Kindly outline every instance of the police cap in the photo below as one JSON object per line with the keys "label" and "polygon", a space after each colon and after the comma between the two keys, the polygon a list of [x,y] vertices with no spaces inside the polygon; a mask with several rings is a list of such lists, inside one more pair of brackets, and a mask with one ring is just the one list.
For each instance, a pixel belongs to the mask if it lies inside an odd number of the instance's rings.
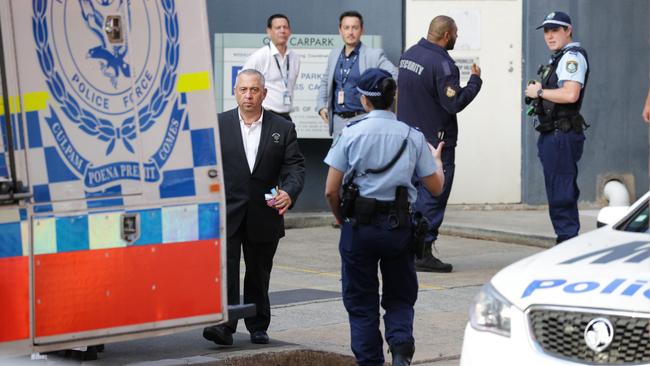
{"label": "police cap", "polygon": [[381,83],[384,79],[393,77],[388,71],[378,68],[370,68],[365,70],[361,76],[357,85],[357,90],[363,95],[371,97],[381,97]]}
{"label": "police cap", "polygon": [[547,29],[551,29],[561,27],[568,27],[572,25],[571,20],[568,14],[563,12],[557,11],[556,12],[552,12],[547,15],[544,20],[542,24],[535,29],[539,29],[542,28]]}

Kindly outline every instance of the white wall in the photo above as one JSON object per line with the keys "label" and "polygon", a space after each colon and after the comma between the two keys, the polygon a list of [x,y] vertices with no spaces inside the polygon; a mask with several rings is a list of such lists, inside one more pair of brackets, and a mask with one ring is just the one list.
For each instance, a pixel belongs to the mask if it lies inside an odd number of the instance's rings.
{"label": "white wall", "polygon": [[[515,203],[521,201],[521,168],[522,152],[521,148],[522,52],[522,0],[482,0],[476,1],[454,0],[406,0],[406,49],[426,35],[429,23],[435,16],[443,14],[453,17],[457,21],[459,36],[455,50],[450,52],[459,67],[470,64],[460,60],[477,60],[482,70],[483,86],[478,96],[459,116],[459,137],[456,152],[456,170],[450,203]],[[461,69],[461,85],[465,84],[468,77],[463,78]]]}

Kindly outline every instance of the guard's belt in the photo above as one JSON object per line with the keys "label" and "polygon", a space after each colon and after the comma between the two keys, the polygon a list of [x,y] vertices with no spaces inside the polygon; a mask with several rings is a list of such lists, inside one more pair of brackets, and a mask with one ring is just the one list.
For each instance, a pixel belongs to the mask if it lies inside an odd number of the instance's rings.
{"label": "guard's belt", "polygon": [[339,116],[342,118],[347,119],[352,118],[359,115],[366,113],[365,111],[347,111],[343,112],[335,112],[334,114]]}
{"label": "guard's belt", "polygon": [[536,127],[536,130],[541,133],[544,133],[556,130],[556,129],[563,132],[575,131],[576,132],[582,132],[589,127],[582,116],[578,114],[578,115],[558,119],[553,121],[541,123]]}

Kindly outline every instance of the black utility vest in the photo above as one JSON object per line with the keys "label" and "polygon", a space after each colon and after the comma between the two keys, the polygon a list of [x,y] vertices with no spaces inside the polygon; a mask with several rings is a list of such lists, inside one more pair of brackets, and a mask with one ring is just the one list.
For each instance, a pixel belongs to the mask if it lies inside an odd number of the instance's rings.
{"label": "black utility vest", "polygon": [[[557,120],[578,115],[581,107],[589,76],[590,68],[588,67],[585,77],[584,84],[581,89],[579,98],[576,102],[568,104],[559,104],[551,102],[547,100],[542,100],[543,113],[538,116],[541,124],[550,123]],[[589,65],[586,51],[582,47],[572,46],[559,51],[552,55],[549,65],[543,70],[546,75],[542,75],[541,85],[543,89],[558,89],[558,77],[556,73],[561,58],[567,52],[574,51],[582,54]]]}

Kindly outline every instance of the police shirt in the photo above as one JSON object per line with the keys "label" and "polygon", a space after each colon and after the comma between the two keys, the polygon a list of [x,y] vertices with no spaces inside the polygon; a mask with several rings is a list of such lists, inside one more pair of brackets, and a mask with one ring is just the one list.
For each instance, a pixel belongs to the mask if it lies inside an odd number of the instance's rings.
{"label": "police shirt", "polygon": [[[585,78],[588,67],[585,57],[579,52],[573,50],[569,50],[561,57],[556,70],[556,74],[558,78],[558,88],[562,88],[564,81],[575,81],[580,83],[583,88],[585,84]],[[572,42],[565,46],[564,49],[574,47],[580,47],[580,42]]]}
{"label": "police shirt", "polygon": [[[344,182],[347,182],[352,170],[356,170],[356,177],[353,182],[358,185],[361,196],[386,201],[395,200],[395,187],[402,186],[408,187],[409,197],[409,202],[415,202],[417,191],[411,182],[414,171],[421,177],[425,177],[435,173],[436,165],[422,133],[397,120],[392,112],[384,110],[373,110],[362,120],[351,123],[343,129],[341,135],[332,146],[325,159],[325,163],[334,168],[345,173]],[[394,165],[384,173],[361,175],[368,169],[376,169],[385,166],[396,155],[407,135],[408,141],[407,147]]]}
{"label": "police shirt", "polygon": [[436,146],[443,135],[446,146],[451,147],[456,145],[458,130],[456,114],[464,109],[475,97],[481,88],[482,80],[476,75],[471,75],[466,87],[461,87],[459,70],[454,61],[445,49],[422,38],[418,43],[407,50],[402,56],[399,63],[397,117],[400,120],[420,129],[424,134],[427,140]]}

